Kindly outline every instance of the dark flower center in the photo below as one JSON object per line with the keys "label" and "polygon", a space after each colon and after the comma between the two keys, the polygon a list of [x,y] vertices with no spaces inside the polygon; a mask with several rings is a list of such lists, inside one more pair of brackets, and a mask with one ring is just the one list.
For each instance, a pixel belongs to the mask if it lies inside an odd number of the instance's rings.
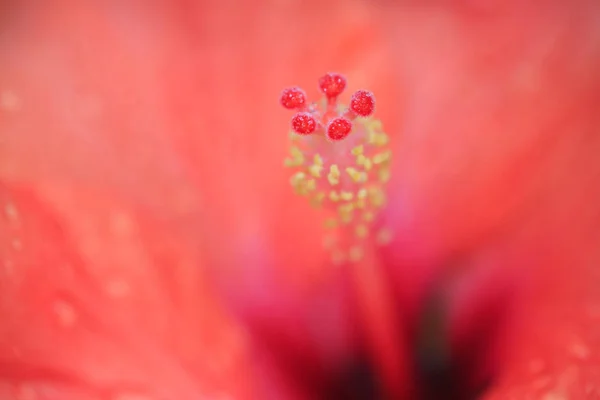
{"label": "dark flower center", "polygon": [[[495,373],[488,358],[505,315],[506,301],[484,302],[484,306],[477,304],[473,320],[459,339],[449,337],[448,306],[439,295],[439,291],[433,290],[433,294],[423,304],[412,324],[406,325],[410,358],[414,379],[414,392],[409,395],[409,400],[474,400],[480,398],[493,381]],[[374,363],[366,350],[368,348],[366,339],[359,339],[351,354],[334,368],[324,368],[289,341],[284,333],[271,325],[266,330],[259,328],[258,337],[274,362],[276,369],[308,398],[321,400],[388,400],[405,399],[394,395],[384,386],[380,367]]]}
{"label": "dark flower center", "polygon": [[[426,304],[417,322],[412,348],[413,365],[416,372],[418,400],[474,400],[480,398],[490,384],[493,377],[489,375],[480,376],[478,362],[480,353],[487,350],[489,335],[485,330],[478,332],[479,336],[472,341],[469,349],[459,349],[453,352],[450,347],[449,341],[445,334],[447,330],[442,302],[432,300]],[[340,369],[339,373],[329,379],[330,383],[323,392],[316,395],[318,399],[345,400],[392,400],[382,387],[375,366],[365,357],[360,357],[349,362]]]}

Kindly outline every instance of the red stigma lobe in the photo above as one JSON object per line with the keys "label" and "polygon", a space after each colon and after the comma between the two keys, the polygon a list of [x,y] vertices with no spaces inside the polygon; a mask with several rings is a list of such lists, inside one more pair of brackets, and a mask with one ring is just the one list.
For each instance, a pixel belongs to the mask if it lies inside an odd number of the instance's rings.
{"label": "red stigma lobe", "polygon": [[291,87],[283,90],[281,95],[280,102],[282,106],[288,109],[298,109],[303,108],[306,102],[306,96],[305,92],[301,89],[297,87]]}
{"label": "red stigma lobe", "polygon": [[369,116],[373,113],[375,106],[375,99],[372,93],[368,91],[364,90],[359,90],[353,94],[350,103],[350,110],[356,114],[363,117]]}
{"label": "red stigma lobe", "polygon": [[346,86],[346,79],[342,75],[335,73],[329,73],[319,78],[319,87],[328,99],[333,99],[340,95],[344,90]]}
{"label": "red stigma lobe", "polygon": [[327,137],[331,140],[335,141],[344,139],[350,132],[352,128],[352,123],[347,119],[343,117],[339,117],[332,120],[329,124],[327,128]]}
{"label": "red stigma lobe", "polygon": [[306,112],[300,112],[295,115],[292,119],[292,129],[297,133],[301,135],[307,135],[316,131],[317,123],[315,119],[310,113]]}

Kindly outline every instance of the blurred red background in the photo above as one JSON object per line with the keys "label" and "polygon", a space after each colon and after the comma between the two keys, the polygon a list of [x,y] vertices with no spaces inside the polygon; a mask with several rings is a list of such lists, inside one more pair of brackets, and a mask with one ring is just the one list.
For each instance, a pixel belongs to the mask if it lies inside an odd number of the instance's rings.
{"label": "blurred red background", "polygon": [[[265,1],[2,2],[0,6],[0,202],[4,210],[0,233],[0,399],[98,399],[297,398],[307,393],[260,355],[272,336],[307,356],[306,363],[331,371],[366,340],[369,354],[392,394],[417,385],[410,361],[410,339],[427,297],[440,293],[449,317],[448,340],[459,353],[480,339],[487,344],[468,371],[489,367],[495,379],[485,398],[579,399],[600,398],[600,267],[600,113],[600,7],[596,1],[539,2],[422,1]],[[393,140],[394,169],[384,221],[395,229],[395,241],[362,266],[341,271],[330,265],[321,245],[322,217],[291,192],[282,162],[287,149],[289,115],[277,105],[281,88],[298,84],[316,97],[318,77],[329,70],[345,73],[351,90],[367,88],[377,95],[377,114]]]}

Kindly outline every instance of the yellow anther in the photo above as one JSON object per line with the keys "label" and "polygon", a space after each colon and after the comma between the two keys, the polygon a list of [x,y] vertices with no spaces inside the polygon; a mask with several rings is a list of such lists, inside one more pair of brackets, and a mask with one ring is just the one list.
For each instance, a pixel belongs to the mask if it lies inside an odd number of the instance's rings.
{"label": "yellow anther", "polygon": [[300,184],[294,187],[296,194],[300,195],[301,196],[307,196],[309,192],[308,191],[304,185]]}
{"label": "yellow anther", "polygon": [[338,210],[340,215],[340,219],[342,223],[347,224],[351,222],[352,220],[354,207],[352,203],[350,203],[339,206]]}
{"label": "yellow anther", "polygon": [[372,131],[381,131],[383,127],[382,124],[381,120],[377,119],[371,119],[367,124],[368,129]]}
{"label": "yellow anther", "polygon": [[313,163],[314,164],[309,167],[309,173],[313,176],[317,178],[321,178],[321,172],[323,169],[323,161],[322,157],[318,154],[315,154],[313,158]]}
{"label": "yellow anther", "polygon": [[305,177],[304,172],[298,172],[292,176],[290,179],[290,182],[296,193],[297,194],[301,196],[306,196],[308,193],[305,186],[304,181]]}
{"label": "yellow anther", "polygon": [[350,214],[354,209],[354,207],[352,203],[348,203],[341,205],[337,208],[340,212],[341,213],[349,212]]}
{"label": "yellow anther", "polygon": [[291,158],[286,158],[284,161],[284,166],[289,167],[294,167],[302,165],[304,162],[304,156],[302,152],[298,147],[294,146],[293,145],[290,149]]}
{"label": "yellow anther", "polygon": [[329,173],[327,178],[328,178],[329,183],[332,185],[337,185],[339,182],[340,172],[338,166],[334,164],[330,166],[330,168]]}
{"label": "yellow anther", "polygon": [[377,141],[375,144],[381,146],[387,145],[389,141],[389,137],[384,133],[380,133],[378,136]]}
{"label": "yellow anther", "polygon": [[294,189],[297,194],[302,196],[306,196],[310,191],[314,191],[316,188],[316,181],[313,179],[307,179],[305,172],[298,171],[290,178],[290,182]]}
{"label": "yellow anther", "polygon": [[357,246],[353,246],[349,251],[349,260],[353,262],[357,262],[361,260],[363,257],[363,250],[361,247]]}
{"label": "yellow anther", "polygon": [[319,192],[315,194],[313,198],[311,198],[311,205],[316,208],[321,207],[323,201],[325,197],[325,193],[323,192]]}
{"label": "yellow anther", "polygon": [[364,199],[366,198],[368,193],[367,189],[363,188],[362,188],[358,190],[357,194],[357,198],[360,199]]}
{"label": "yellow anther", "polygon": [[295,186],[296,185],[302,182],[306,177],[305,173],[301,172],[296,172],[290,179],[291,184]]}
{"label": "yellow anther", "polygon": [[296,146],[291,146],[290,150],[290,154],[291,154],[293,158],[303,158],[304,157],[302,151]]}
{"label": "yellow anther", "polygon": [[382,168],[378,173],[379,182],[384,183],[388,182],[391,176],[389,168]]}
{"label": "yellow anther", "polygon": [[371,170],[373,163],[371,159],[361,154],[362,155],[357,156],[356,160],[356,164],[360,166],[364,166],[362,167],[367,171]]}
{"label": "yellow anther", "polygon": [[351,213],[345,213],[341,215],[340,216],[340,221],[344,224],[348,224],[351,222],[353,217]]}
{"label": "yellow anther", "polygon": [[340,199],[340,195],[335,191],[330,191],[329,195],[329,199],[334,202],[338,202]]}
{"label": "yellow anther", "polygon": [[366,199],[362,198],[358,198],[355,203],[355,207],[359,209],[364,209],[366,206]]}
{"label": "yellow anther", "polygon": [[313,158],[313,162],[314,164],[319,166],[323,166],[323,161],[322,157],[318,154],[315,154]]}
{"label": "yellow anther", "polygon": [[318,165],[315,164],[308,167],[308,171],[312,176],[316,178],[320,178],[321,176],[321,171],[323,168],[322,166]]}
{"label": "yellow anther", "polygon": [[360,238],[364,238],[368,236],[368,230],[367,226],[363,224],[360,224],[356,226],[355,231],[357,237]]}
{"label": "yellow anther", "polygon": [[342,200],[346,201],[350,201],[352,200],[354,196],[352,192],[345,191],[341,191],[340,196]]}
{"label": "yellow anther", "polygon": [[362,172],[360,172],[356,169],[352,167],[347,167],[345,170],[352,179],[353,181],[357,183],[366,181],[367,177],[366,173]]}
{"label": "yellow anther", "polygon": [[368,134],[367,140],[369,144],[373,145],[375,144],[378,133],[374,132],[375,131],[370,131]]}
{"label": "yellow anther", "polygon": [[290,149],[290,153],[292,157],[293,161],[300,165],[305,162],[304,161],[304,156],[301,150],[297,147],[293,145]]}
{"label": "yellow anther", "polygon": [[384,133],[379,133],[371,131],[368,136],[368,143],[377,146],[383,146],[387,144],[388,142],[388,136]]}
{"label": "yellow anther", "polygon": [[367,222],[372,222],[374,219],[374,213],[370,211],[365,211],[362,215],[362,219]]}
{"label": "yellow anther", "polygon": [[362,155],[364,150],[364,146],[363,145],[359,145],[359,146],[354,147],[351,151],[352,154],[356,156]]}
{"label": "yellow anther", "polygon": [[383,191],[379,188],[372,188],[370,191],[370,200],[371,204],[377,208],[381,207],[384,205],[385,201],[385,195]]}
{"label": "yellow anther", "polygon": [[337,219],[335,218],[327,218],[324,223],[324,227],[327,229],[331,229],[337,227]]}
{"label": "yellow anther", "polygon": [[387,151],[374,155],[372,161],[375,164],[380,164],[385,162],[389,160],[391,156],[391,151]]}
{"label": "yellow anther", "polygon": [[381,245],[385,245],[390,243],[393,238],[393,234],[389,229],[383,228],[378,233],[376,239],[377,244]]}
{"label": "yellow anther", "polygon": [[360,177],[360,175],[359,171],[352,167],[348,167],[347,166],[346,171],[351,178],[356,182],[357,182]]}
{"label": "yellow anther", "polygon": [[338,166],[335,164],[334,164],[330,166],[330,175],[331,173],[334,177],[339,178],[340,174],[340,172]]}

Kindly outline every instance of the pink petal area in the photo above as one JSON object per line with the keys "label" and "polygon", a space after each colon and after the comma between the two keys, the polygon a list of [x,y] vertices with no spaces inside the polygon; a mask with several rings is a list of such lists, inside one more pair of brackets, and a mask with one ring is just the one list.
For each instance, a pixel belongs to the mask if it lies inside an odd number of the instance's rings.
{"label": "pink petal area", "polygon": [[[600,33],[595,24],[597,17],[588,10],[565,6],[565,10],[549,8],[520,10],[513,15],[475,19],[447,8],[399,9],[402,19],[393,23],[398,30],[392,41],[398,48],[397,66],[408,105],[400,113],[403,117],[403,140],[395,142],[399,152],[395,166],[395,207],[390,207],[390,216],[408,231],[400,236],[406,243],[403,249],[415,257],[425,258],[427,253],[439,258],[454,250],[464,250],[464,243],[477,244],[508,224],[518,223],[524,212],[535,206],[552,176],[559,172],[557,165],[569,160],[556,160],[570,146],[583,146],[592,141],[596,118],[593,114],[597,99]],[[528,23],[532,14],[539,15],[536,24]],[[446,34],[433,34],[437,29]],[[420,243],[429,247],[421,250]]]}
{"label": "pink petal area", "polygon": [[[512,8],[490,6],[484,13],[461,7],[466,2],[442,3],[428,7],[398,7],[387,11],[392,42],[398,50],[397,67],[406,94],[402,138],[396,153],[391,207],[387,216],[397,232],[396,241],[386,250],[386,262],[394,278],[397,298],[411,311],[427,296],[428,284],[450,285],[448,297],[452,310],[452,338],[455,348],[467,348],[482,335],[488,335],[487,352],[482,350],[479,366],[493,369],[500,383],[490,393],[490,399],[596,398],[600,358],[595,349],[600,348],[600,329],[597,320],[600,253],[600,161],[599,118],[600,90],[600,11],[594,1],[580,1],[553,5],[533,3]],[[489,321],[490,313],[499,321]],[[492,331],[477,334],[487,327]]]}
{"label": "pink petal area", "polygon": [[[496,386],[489,393],[486,399],[501,399],[510,398],[529,399],[548,398],[593,399],[600,398],[600,312],[600,295],[597,289],[600,282],[598,240],[597,233],[591,243],[580,239],[586,245],[566,246],[560,237],[551,248],[544,247],[538,251],[545,253],[541,258],[546,264],[537,271],[532,281],[529,295],[520,303],[518,317],[511,327],[511,334],[507,338],[501,351],[501,367]],[[563,255],[565,251],[569,251],[568,256]],[[573,255],[574,250],[578,252],[577,256]]]}
{"label": "pink petal area", "polygon": [[84,393],[91,398],[118,398],[126,393],[135,393],[150,400],[164,398],[195,399],[199,396],[225,395],[248,399],[251,389],[245,334],[227,317],[202,273],[202,258],[164,224],[147,215],[133,210],[115,198],[107,199],[97,192],[75,192],[52,184],[42,190],[44,201],[31,191],[12,186],[2,186],[1,200],[4,213],[1,233],[2,293],[0,308],[3,324],[0,333],[0,374],[3,385],[12,385],[12,391],[32,391],[42,399],[76,399]]}
{"label": "pink petal area", "polygon": [[[159,357],[167,365],[185,359],[188,346],[192,365],[203,351],[187,339],[173,348],[161,343],[162,331],[178,317],[180,335],[226,334],[214,327],[210,317],[205,325],[196,327],[192,310],[203,309],[204,294],[179,300],[182,310],[168,307],[176,290],[162,289],[162,279],[185,292],[207,291],[206,286],[186,288],[189,284],[172,265],[182,263],[181,273],[203,281],[208,273],[219,283],[236,310],[250,319],[265,312],[283,316],[275,328],[285,330],[303,323],[309,331],[294,330],[300,348],[310,347],[311,355],[334,365],[355,341],[349,320],[361,319],[347,309],[339,271],[332,270],[321,245],[322,217],[292,193],[282,164],[287,148],[288,115],[276,104],[280,89],[291,84],[301,84],[312,98],[317,94],[317,77],[329,70],[344,71],[350,81],[348,92],[366,86],[379,96],[378,114],[384,121],[397,106],[390,82],[391,65],[371,13],[361,2],[276,2],[228,4],[224,2],[156,2],[142,6],[108,3],[63,2],[59,7],[22,2],[6,7],[7,23],[0,48],[1,139],[0,172],[3,181],[15,182],[27,196],[40,197],[30,206],[20,204],[20,190],[14,195],[23,215],[43,213],[41,220],[70,236],[59,247],[84,259],[76,268],[85,272],[85,287],[79,280],[64,284],[68,303],[73,302],[106,330],[112,328],[111,318],[118,320],[124,333],[113,343],[101,334],[90,337],[88,331],[72,334],[93,357],[106,356],[106,369],[115,360],[139,373],[130,378],[144,387],[144,377],[154,381]],[[82,289],[105,282],[116,294],[126,291],[132,280],[143,286],[131,304],[114,304]],[[168,369],[149,391],[179,387],[178,399],[202,390],[189,382],[187,367],[183,377]],[[73,368],[72,360],[57,354],[71,337],[52,333],[58,342],[42,356],[58,370]],[[31,231],[32,247],[59,239],[44,225]],[[86,370],[91,386],[111,383],[111,378]],[[49,334],[40,328],[27,341],[43,347]],[[43,305],[29,291],[22,301],[34,312]],[[137,352],[115,358],[118,345],[139,345]],[[128,319],[142,311],[154,310],[149,322]],[[200,384],[222,375],[198,370]],[[115,272],[127,274],[127,283],[109,284]],[[173,248],[154,255],[161,242],[173,240]],[[117,231],[135,229],[124,238],[113,237],[114,223]],[[320,330],[327,318],[340,322]],[[318,303],[320,316],[306,311]],[[12,335],[27,327],[13,326]],[[51,290],[42,280],[42,289]]]}
{"label": "pink petal area", "polygon": [[[259,5],[238,5],[234,13],[225,3],[157,3],[143,7],[75,3],[67,7],[31,10],[25,5],[13,7],[14,18],[4,44],[3,89],[6,96],[17,99],[19,107],[7,116],[0,171],[15,180],[34,181],[58,177],[74,184],[99,185],[168,218],[174,211],[184,216],[199,209],[203,220],[200,241],[219,272],[238,274],[237,261],[244,256],[226,251],[232,246],[257,247],[248,236],[260,236],[260,254],[270,254],[279,267],[286,266],[287,275],[300,285],[309,286],[327,270],[320,244],[321,219],[288,189],[288,172],[281,167],[287,146],[288,115],[277,107],[277,97],[282,87],[294,83],[301,84],[313,98],[317,90],[316,78],[326,69],[344,70],[354,86],[369,86],[382,100],[379,110],[383,118],[394,108],[389,87],[390,64],[368,9],[357,3],[300,4],[295,2]],[[298,259],[305,266],[315,266],[306,273],[298,274]],[[289,237],[302,237],[302,247]],[[339,16],[331,23],[331,13]],[[317,6],[319,13],[308,11]]]}

